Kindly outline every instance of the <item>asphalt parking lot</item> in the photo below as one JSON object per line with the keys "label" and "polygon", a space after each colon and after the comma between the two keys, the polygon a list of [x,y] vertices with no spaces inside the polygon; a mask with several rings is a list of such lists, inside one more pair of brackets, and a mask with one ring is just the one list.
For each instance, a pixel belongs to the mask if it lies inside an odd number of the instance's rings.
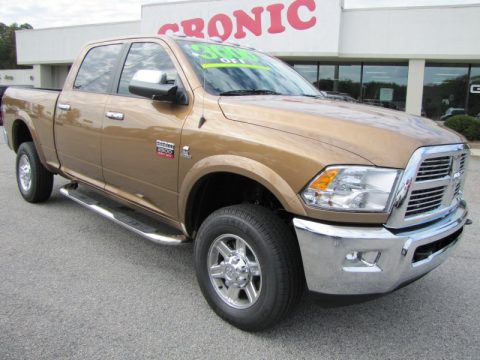
{"label": "asphalt parking lot", "polygon": [[438,269],[416,283],[383,297],[347,306],[336,306],[310,295],[305,296],[296,313],[273,329],[259,334],[245,333],[220,320],[209,308],[201,294],[194,275],[192,246],[173,248],[152,244],[62,197],[57,190],[66,181],[57,177],[51,202],[34,206],[23,201],[17,190],[14,174],[14,156],[1,139],[0,148],[0,359],[227,359],[231,358],[266,359],[478,359],[480,352],[480,233],[480,158],[471,159],[466,192],[474,225],[469,227],[455,255]]}

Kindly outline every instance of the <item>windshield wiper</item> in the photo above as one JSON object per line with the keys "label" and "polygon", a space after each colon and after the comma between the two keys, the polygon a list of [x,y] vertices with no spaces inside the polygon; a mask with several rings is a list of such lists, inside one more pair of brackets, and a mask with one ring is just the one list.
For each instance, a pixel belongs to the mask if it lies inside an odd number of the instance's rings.
{"label": "windshield wiper", "polygon": [[284,95],[282,94],[274,91],[263,89],[243,89],[241,90],[234,90],[223,92],[218,95],[223,96],[237,96],[256,95]]}
{"label": "windshield wiper", "polygon": [[311,97],[311,98],[324,99],[325,97],[326,96],[319,94],[320,95],[306,94],[301,94],[298,96]]}

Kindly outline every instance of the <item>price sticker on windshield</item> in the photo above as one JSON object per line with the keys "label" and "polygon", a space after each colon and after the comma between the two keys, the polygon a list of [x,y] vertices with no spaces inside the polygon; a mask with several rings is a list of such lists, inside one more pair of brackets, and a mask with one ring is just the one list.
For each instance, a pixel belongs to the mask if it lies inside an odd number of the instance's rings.
{"label": "price sticker on windshield", "polygon": [[260,64],[260,58],[252,52],[245,49],[220,45],[198,44],[191,44],[190,47],[192,56],[196,58],[202,59],[201,67],[204,69],[215,68],[244,68],[270,71],[271,67]]}

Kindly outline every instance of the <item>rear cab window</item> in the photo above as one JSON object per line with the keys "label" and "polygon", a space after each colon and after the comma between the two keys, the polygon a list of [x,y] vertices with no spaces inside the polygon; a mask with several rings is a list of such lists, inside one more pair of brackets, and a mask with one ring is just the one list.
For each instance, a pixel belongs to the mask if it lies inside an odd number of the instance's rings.
{"label": "rear cab window", "polygon": [[95,47],[89,50],[82,63],[76,77],[73,88],[75,90],[98,93],[108,93],[109,89],[115,70],[116,65],[123,47],[123,44],[113,44],[111,45],[107,45]]}

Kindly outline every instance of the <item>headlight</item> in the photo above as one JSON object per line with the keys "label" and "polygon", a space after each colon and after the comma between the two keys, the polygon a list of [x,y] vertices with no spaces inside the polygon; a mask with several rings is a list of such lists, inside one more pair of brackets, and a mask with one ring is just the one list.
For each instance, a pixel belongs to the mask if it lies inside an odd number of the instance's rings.
{"label": "headlight", "polygon": [[327,168],[311,182],[301,194],[307,205],[327,210],[366,212],[384,212],[388,211],[391,201],[393,189],[401,170],[359,166],[335,166]]}

